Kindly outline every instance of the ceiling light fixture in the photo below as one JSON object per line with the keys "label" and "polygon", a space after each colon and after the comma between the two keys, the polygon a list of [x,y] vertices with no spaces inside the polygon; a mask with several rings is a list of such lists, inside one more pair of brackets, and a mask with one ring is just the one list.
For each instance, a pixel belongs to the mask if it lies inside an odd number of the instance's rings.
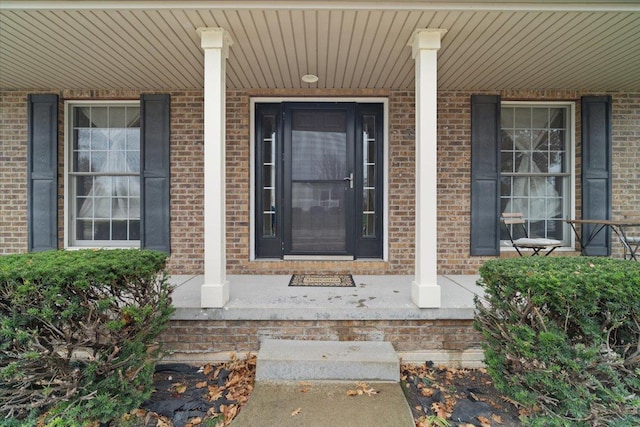
{"label": "ceiling light fixture", "polygon": [[319,80],[318,76],[311,74],[306,74],[301,77],[301,80],[306,83],[315,83]]}

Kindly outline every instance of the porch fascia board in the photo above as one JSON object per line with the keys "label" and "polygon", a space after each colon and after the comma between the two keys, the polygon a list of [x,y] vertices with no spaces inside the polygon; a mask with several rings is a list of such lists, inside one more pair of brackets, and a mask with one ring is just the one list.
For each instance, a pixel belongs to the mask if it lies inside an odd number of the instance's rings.
{"label": "porch fascia board", "polygon": [[412,284],[412,299],[419,308],[437,308],[441,306],[441,290],[437,280],[437,81],[437,52],[440,47],[440,40],[446,29],[420,29],[415,31],[410,43],[415,61],[415,117],[416,121],[415,144],[415,280]]}
{"label": "porch fascia board", "polygon": [[3,1],[0,5],[0,9],[11,10],[84,10],[88,9],[101,10],[171,9],[222,9],[245,10],[249,9],[270,10],[278,9],[293,10],[403,10],[426,11],[432,10],[447,11],[516,11],[539,12],[543,11],[564,12],[633,12],[640,11],[640,6],[636,0],[619,0],[611,3],[594,0],[588,1],[565,1],[551,4],[546,0],[522,0],[499,2],[488,0],[449,2],[404,1],[398,2],[378,2],[366,0],[354,1],[332,0],[314,1],[284,0],[269,2],[251,0],[223,1],[216,2],[206,1],[85,1]]}
{"label": "porch fascia board", "polygon": [[201,307],[206,308],[222,307],[229,301],[229,285],[226,279],[226,249],[225,214],[226,210],[225,195],[225,140],[226,116],[225,111],[226,93],[226,61],[228,57],[228,48],[233,43],[228,33],[223,28],[202,28],[197,30],[201,38],[201,46],[204,51],[204,282],[201,287]]}

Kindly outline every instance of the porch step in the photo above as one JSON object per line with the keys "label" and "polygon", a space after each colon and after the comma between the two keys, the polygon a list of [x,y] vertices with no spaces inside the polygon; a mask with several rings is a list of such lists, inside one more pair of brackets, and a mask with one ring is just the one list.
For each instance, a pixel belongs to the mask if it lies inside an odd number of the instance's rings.
{"label": "porch step", "polygon": [[299,380],[331,381],[336,380],[389,381],[399,382],[399,359],[390,342],[338,341],[321,341],[279,340],[267,339],[262,342],[257,358],[256,380],[286,381]]}

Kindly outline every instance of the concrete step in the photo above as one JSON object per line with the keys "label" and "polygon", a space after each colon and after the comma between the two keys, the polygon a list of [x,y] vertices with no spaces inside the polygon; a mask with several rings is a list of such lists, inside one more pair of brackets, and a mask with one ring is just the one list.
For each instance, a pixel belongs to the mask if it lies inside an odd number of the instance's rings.
{"label": "concrete step", "polygon": [[347,380],[378,381],[390,381],[399,382],[399,359],[390,342],[338,341],[317,341],[277,340],[267,339],[262,342],[257,359],[256,380],[284,381],[299,380],[322,381]]}

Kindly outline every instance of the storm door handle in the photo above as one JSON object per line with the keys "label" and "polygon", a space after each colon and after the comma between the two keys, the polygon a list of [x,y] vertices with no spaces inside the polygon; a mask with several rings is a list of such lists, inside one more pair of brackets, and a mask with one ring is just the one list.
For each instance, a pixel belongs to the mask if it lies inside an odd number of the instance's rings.
{"label": "storm door handle", "polygon": [[343,181],[349,181],[350,188],[353,188],[353,172],[351,172],[350,175],[344,178],[343,177]]}

